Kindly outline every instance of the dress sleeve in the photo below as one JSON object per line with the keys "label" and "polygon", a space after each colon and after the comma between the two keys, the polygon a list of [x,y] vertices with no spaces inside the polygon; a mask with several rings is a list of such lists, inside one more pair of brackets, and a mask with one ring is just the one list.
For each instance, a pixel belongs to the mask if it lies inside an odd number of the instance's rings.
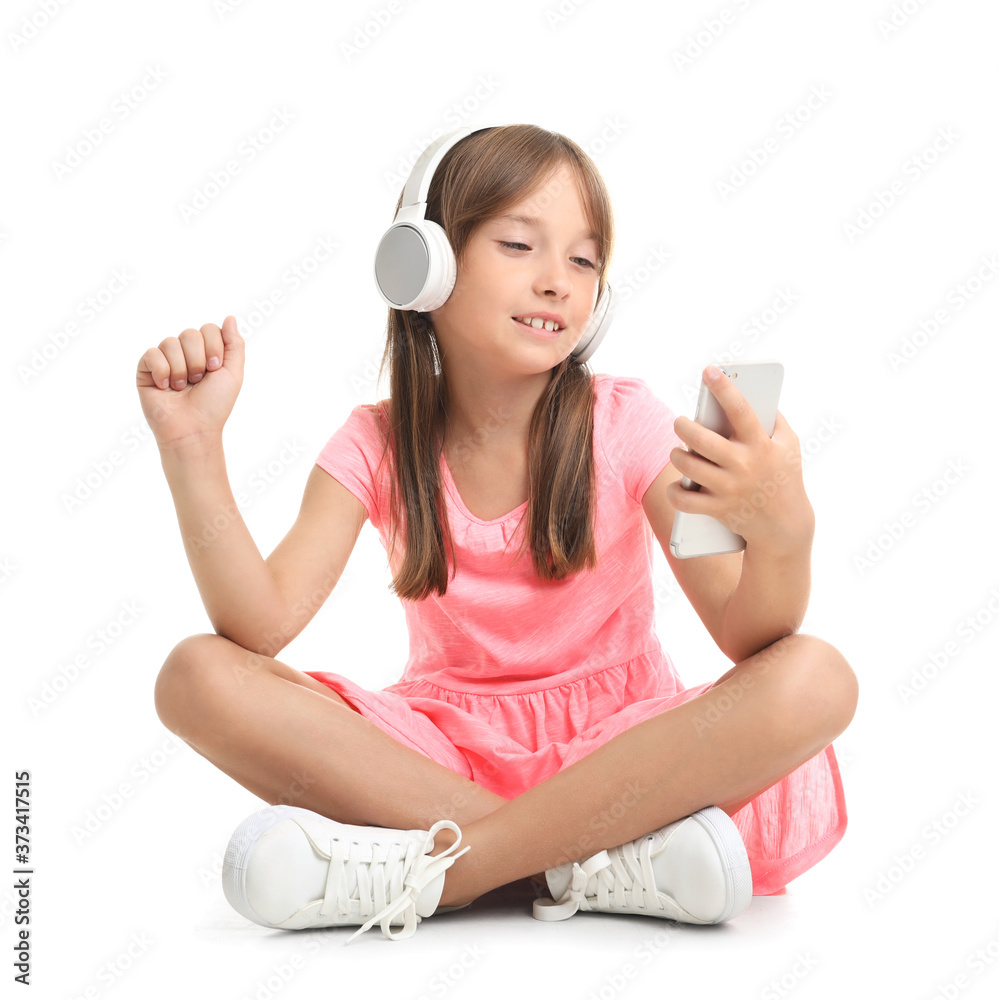
{"label": "dress sleeve", "polygon": [[606,416],[600,436],[607,462],[623,482],[627,493],[639,504],[649,486],[670,461],[670,452],[675,447],[684,447],[683,443],[673,429],[675,413],[654,394],[643,379],[632,377],[612,377],[604,387]]}
{"label": "dress sleeve", "polygon": [[358,405],[351,412],[344,424],[334,433],[318,455],[316,463],[362,502],[373,525],[380,530],[382,525],[382,510],[387,462],[383,463],[384,438],[375,407],[371,405]]}

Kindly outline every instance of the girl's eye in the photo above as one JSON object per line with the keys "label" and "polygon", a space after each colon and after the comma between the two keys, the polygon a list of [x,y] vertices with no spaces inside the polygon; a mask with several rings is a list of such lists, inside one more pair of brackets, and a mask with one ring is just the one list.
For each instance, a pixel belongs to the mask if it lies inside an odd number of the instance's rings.
{"label": "girl's eye", "polygon": [[[515,250],[530,250],[529,246],[523,243],[507,241],[500,241],[501,246]],[[578,262],[582,266],[593,270],[596,266],[593,262],[586,258],[579,257],[571,258]]]}

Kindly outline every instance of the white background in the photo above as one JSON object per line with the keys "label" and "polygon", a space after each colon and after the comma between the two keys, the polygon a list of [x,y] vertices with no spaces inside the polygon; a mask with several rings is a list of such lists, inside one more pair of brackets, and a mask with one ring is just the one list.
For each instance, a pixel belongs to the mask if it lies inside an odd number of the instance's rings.
{"label": "white background", "polygon": [[[14,770],[32,770],[32,983],[42,997],[307,997],[363,988],[378,996],[674,996],[773,997],[996,995],[999,927],[994,901],[996,647],[999,576],[995,568],[993,369],[997,360],[996,7],[986,1],[812,4],[790,0],[672,5],[613,0],[513,0],[493,5],[428,0],[148,5],[101,0],[87,4],[6,4],[2,18],[3,174],[0,232],[4,457],[2,568],[6,676],[4,772],[10,805]],[[376,927],[344,950],[345,929],[316,937],[259,929],[227,907],[217,872],[230,831],[261,802],[172,737],[155,716],[152,688],[162,660],[182,636],[211,630],[186,561],[170,496],[134,387],[138,357],[164,338],[235,313],[247,342],[245,385],[224,433],[228,472],[255,541],[266,556],[293,523],[313,458],[355,405],[388,395],[371,375],[381,357],[386,310],[374,290],[370,262],[412,159],[429,138],[463,123],[531,122],[568,134],[592,154],[611,191],[619,234],[611,281],[624,290],[613,329],[590,363],[594,371],[640,376],[678,413],[691,414],[699,369],[726,350],[785,363],[781,410],[806,448],[805,482],[817,514],[812,600],[804,628],[839,646],[860,676],[861,705],[837,744],[851,820],[843,842],[778,898],[756,898],[746,914],[719,928],[678,927],[648,918],[581,915],[559,925],[533,922],[528,898],[482,900],[466,912],[425,920],[410,941],[387,942]],[[280,658],[302,669],[335,669],[374,689],[397,680],[408,651],[404,620],[374,528],[366,524],[336,593]],[[658,633],[688,686],[716,678],[728,667],[657,554]],[[12,978],[13,892],[0,888],[4,976]],[[103,118],[111,125],[98,146],[65,167]],[[13,862],[13,808],[7,807],[2,866]],[[254,307],[278,289],[285,301],[264,320]],[[233,159],[241,168],[218,193],[210,182]],[[181,214],[198,194],[217,193],[190,219]],[[325,263],[312,258],[320,238],[338,245]],[[265,130],[279,109],[291,120],[279,133]],[[284,280],[293,267],[311,274],[297,289]],[[765,312],[782,295],[794,303],[781,314]]]}

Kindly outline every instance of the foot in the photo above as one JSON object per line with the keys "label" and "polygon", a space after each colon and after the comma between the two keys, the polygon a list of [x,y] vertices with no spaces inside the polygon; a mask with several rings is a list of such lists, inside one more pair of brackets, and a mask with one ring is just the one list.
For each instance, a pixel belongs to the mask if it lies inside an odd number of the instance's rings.
{"label": "foot", "polygon": [[712,806],[694,813],[630,843],[602,851],[580,863],[568,864],[546,871],[546,879],[552,898],[534,900],[533,915],[541,920],[561,920],[572,916],[577,910],[643,914],[695,924],[720,923],[739,914],[751,903],[752,878],[746,849],[732,819],[719,808]]}
{"label": "foot", "polygon": [[[433,825],[429,831],[403,830],[341,824],[306,809],[276,805],[259,811],[246,819],[232,835],[224,858],[223,883],[226,899],[244,917],[264,926],[291,929],[361,924],[346,944],[378,921],[384,935],[392,940],[411,937],[419,920],[439,910],[446,871],[469,847],[452,855],[462,836],[457,825],[445,819]],[[433,857],[429,854],[440,831],[454,832],[453,842]],[[393,933],[389,925],[403,923],[402,931]]]}

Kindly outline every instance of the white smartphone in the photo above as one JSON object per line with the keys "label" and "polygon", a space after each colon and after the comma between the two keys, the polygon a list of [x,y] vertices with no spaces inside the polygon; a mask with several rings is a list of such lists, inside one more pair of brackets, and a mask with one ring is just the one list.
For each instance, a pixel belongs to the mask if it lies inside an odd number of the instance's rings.
{"label": "white smartphone", "polygon": [[[716,365],[724,374],[733,381],[754,411],[766,433],[772,436],[775,425],[783,376],[783,365],[779,362],[769,359]],[[671,553],[679,559],[745,550],[745,539],[711,516],[676,511],[670,541]],[[702,381],[693,420],[727,438],[731,436],[733,429],[722,407]],[[685,475],[680,482],[684,489],[699,490],[700,486]]]}

